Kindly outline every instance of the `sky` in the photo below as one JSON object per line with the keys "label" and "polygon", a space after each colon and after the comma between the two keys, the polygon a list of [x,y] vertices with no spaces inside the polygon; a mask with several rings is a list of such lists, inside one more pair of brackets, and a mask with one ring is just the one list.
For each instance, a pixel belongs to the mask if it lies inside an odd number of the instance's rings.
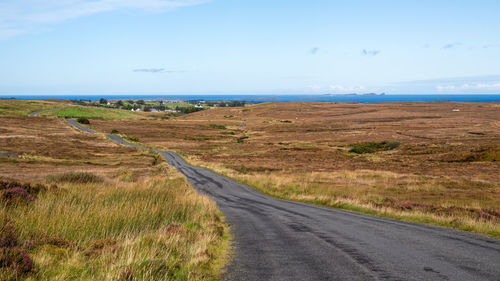
{"label": "sky", "polygon": [[382,92],[389,94],[475,94],[500,93],[500,1],[420,0],[401,1],[271,0],[0,0],[0,95],[139,94],[330,94]]}

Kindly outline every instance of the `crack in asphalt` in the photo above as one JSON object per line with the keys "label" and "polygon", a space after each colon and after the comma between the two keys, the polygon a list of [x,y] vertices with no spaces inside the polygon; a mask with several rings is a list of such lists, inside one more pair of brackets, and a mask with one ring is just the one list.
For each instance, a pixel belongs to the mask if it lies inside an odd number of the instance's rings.
{"label": "crack in asphalt", "polygon": [[[189,165],[178,155],[169,151],[153,150],[165,158],[168,163],[178,169],[197,190],[213,198],[231,226],[234,238],[235,252],[222,277],[227,280],[429,280],[500,280],[500,240],[457,230],[416,223],[400,221],[304,203],[281,200],[265,195],[250,187],[203,168]],[[110,139],[124,145],[144,149],[144,147],[129,143],[115,135],[107,134]],[[68,120],[71,125],[88,132],[93,131]]]}

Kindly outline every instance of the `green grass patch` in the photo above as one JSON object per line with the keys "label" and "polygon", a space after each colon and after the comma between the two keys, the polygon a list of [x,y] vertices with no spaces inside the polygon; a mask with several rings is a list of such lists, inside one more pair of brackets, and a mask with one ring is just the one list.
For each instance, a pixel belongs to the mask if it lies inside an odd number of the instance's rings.
{"label": "green grass patch", "polygon": [[141,117],[130,113],[121,111],[116,109],[103,108],[85,107],[79,106],[75,106],[61,109],[53,112],[46,112],[41,115],[54,116],[68,118],[89,118],[112,119],[136,119]]}
{"label": "green grass patch", "polygon": [[53,103],[42,101],[30,101],[10,99],[0,100],[0,116],[24,115],[27,115],[33,112],[44,110],[59,108],[64,105],[57,103]]}
{"label": "green grass patch", "polygon": [[392,150],[400,146],[400,142],[396,141],[384,141],[382,142],[371,142],[354,145],[349,151],[349,152],[358,154],[373,153],[379,151],[388,150]]}
{"label": "green grass patch", "polygon": [[227,128],[223,125],[211,124],[209,124],[210,127],[216,129],[224,130]]}

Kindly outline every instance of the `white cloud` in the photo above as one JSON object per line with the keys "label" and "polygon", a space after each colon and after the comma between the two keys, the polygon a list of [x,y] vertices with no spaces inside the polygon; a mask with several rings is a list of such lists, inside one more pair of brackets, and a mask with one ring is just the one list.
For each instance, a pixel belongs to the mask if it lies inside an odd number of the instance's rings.
{"label": "white cloud", "polygon": [[454,91],[475,90],[500,90],[500,82],[494,82],[490,83],[467,83],[459,85],[439,85],[435,88],[439,91]]}
{"label": "white cloud", "polygon": [[188,6],[198,5],[211,0],[7,0],[0,2],[0,38],[5,38],[29,31],[33,27],[41,25],[57,23],[72,19],[110,11],[125,9],[140,10],[154,12],[164,12],[173,9]]}

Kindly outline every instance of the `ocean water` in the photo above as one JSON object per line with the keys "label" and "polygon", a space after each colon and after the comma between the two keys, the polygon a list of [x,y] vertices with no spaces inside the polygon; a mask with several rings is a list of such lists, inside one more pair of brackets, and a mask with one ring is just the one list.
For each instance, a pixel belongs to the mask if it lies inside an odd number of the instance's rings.
{"label": "ocean water", "polygon": [[0,98],[33,99],[65,99],[78,100],[82,99],[87,100],[99,100],[100,98],[111,99],[142,99],[146,100],[153,99],[167,99],[190,100],[233,100],[257,102],[278,102],[301,101],[348,102],[359,102],[363,103],[384,102],[399,102],[422,101],[441,101],[464,102],[500,102],[500,94],[458,94],[454,95],[450,94],[444,95],[435,94],[421,95],[402,95],[364,96],[361,95],[351,96],[315,95],[144,95],[139,94],[135,95],[0,95]]}

